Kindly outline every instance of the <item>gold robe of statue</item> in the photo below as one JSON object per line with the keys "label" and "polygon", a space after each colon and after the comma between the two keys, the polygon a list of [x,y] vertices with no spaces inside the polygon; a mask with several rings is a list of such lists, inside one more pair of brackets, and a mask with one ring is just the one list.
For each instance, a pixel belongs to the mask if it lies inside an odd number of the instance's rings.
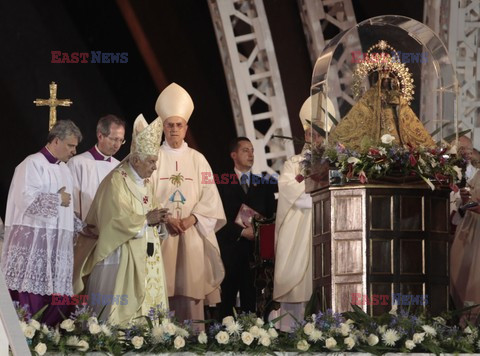
{"label": "gold robe of statue", "polygon": [[[135,317],[148,314],[149,308],[159,306],[168,310],[167,289],[160,242],[157,232],[151,227],[146,227],[146,213],[155,207],[151,183],[138,177],[128,162],[124,162],[105,177],[100,185],[86,219],[86,223],[95,227],[94,231],[98,234],[98,241],[80,235],[75,250],[74,292],[78,294],[86,291],[90,297],[88,302],[96,311],[103,308],[98,302],[98,298],[110,295],[117,299],[107,305],[102,315],[102,319],[107,319],[112,323],[124,325]],[[152,242],[154,246],[153,256],[147,256],[147,242]],[[85,276],[89,276],[89,280],[85,284]]]}
{"label": "gold robe of statue", "polygon": [[358,150],[362,149],[362,142],[369,144],[381,143],[381,137],[385,134],[389,134],[395,138],[392,144],[401,145],[409,145],[413,147],[423,146],[424,147],[434,147],[435,143],[432,138],[406,101],[401,97],[401,93],[396,90],[392,90],[380,87],[380,82],[385,83],[386,78],[382,80],[376,85],[368,90],[363,96],[350,110],[347,114],[332,131],[328,139],[335,143],[340,143],[350,149]]}

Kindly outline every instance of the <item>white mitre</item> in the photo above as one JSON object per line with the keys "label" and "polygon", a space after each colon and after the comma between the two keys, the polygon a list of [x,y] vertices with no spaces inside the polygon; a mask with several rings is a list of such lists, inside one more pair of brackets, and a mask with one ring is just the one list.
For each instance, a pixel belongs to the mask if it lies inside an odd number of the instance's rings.
{"label": "white mitre", "polygon": [[158,155],[160,147],[160,143],[163,131],[163,124],[160,118],[155,119],[152,123],[148,124],[142,113],[136,119],[133,126],[132,141],[131,146],[130,153],[138,153],[148,155]]}
{"label": "white mitre", "polygon": [[183,118],[187,123],[194,109],[193,101],[187,91],[176,83],[172,83],[163,90],[156,101],[155,110],[158,116],[164,121],[169,118],[175,116]]}
{"label": "white mitre", "polygon": [[[299,114],[300,119],[302,123],[304,130],[306,130],[312,125],[307,122],[313,123],[325,130],[325,113],[328,111],[329,114],[334,117],[335,113],[335,109],[333,104],[331,100],[321,93],[318,93],[313,95],[306,99],[301,108]],[[332,120],[328,117],[327,129],[326,131],[330,131],[333,124]]]}

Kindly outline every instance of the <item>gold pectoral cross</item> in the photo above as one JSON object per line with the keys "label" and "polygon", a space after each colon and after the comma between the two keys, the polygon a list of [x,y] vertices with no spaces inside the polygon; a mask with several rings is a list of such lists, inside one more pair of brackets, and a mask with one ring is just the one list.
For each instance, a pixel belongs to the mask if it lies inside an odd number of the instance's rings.
{"label": "gold pectoral cross", "polygon": [[54,81],[49,85],[50,95],[50,99],[37,99],[32,102],[38,106],[50,106],[49,121],[49,132],[55,124],[57,120],[56,111],[56,106],[70,106],[73,102],[69,99],[57,99],[57,85]]}

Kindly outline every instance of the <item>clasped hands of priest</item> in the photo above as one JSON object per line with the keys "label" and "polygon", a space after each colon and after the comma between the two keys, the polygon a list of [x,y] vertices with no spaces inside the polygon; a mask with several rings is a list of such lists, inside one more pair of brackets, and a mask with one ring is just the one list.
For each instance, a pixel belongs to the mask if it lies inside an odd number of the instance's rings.
{"label": "clasped hands of priest", "polygon": [[175,218],[170,214],[168,214],[166,227],[170,235],[175,236],[183,234],[184,232],[197,223],[198,220],[194,214],[192,214],[187,217],[181,219],[179,218]]}
{"label": "clasped hands of priest", "polygon": [[171,215],[168,208],[158,208],[151,210],[146,214],[147,224],[150,226],[157,226],[161,224],[166,224],[168,220],[169,215]]}

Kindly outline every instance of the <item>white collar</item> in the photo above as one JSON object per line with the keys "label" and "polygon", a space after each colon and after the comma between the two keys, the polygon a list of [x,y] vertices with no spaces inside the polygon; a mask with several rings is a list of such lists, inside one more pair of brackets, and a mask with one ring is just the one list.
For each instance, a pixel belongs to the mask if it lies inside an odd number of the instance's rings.
{"label": "white collar", "polygon": [[247,184],[250,185],[249,183],[250,183],[251,170],[245,171],[247,172],[242,172],[235,167],[234,166],[234,170],[237,175],[237,176],[240,182],[241,181],[241,177],[244,173],[245,174],[249,177],[247,180]]}
{"label": "white collar", "polygon": [[104,155],[98,148],[96,143],[95,146],[94,146],[96,150],[104,159],[105,160],[109,159],[111,156],[108,156]]}
{"label": "white collar", "polygon": [[128,162],[132,172],[133,172],[134,177],[135,181],[136,184],[140,186],[144,186],[145,184],[145,179],[140,177],[132,165]]}
{"label": "white collar", "polygon": [[162,145],[163,149],[166,151],[172,152],[175,153],[182,153],[188,149],[188,145],[184,140],[179,148],[173,148],[170,146],[169,146],[167,141],[165,140]]}

